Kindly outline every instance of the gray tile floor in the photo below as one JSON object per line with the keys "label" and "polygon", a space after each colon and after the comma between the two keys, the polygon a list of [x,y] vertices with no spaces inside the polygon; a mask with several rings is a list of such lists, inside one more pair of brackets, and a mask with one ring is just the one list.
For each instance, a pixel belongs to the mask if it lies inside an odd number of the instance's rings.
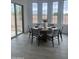
{"label": "gray tile floor", "polygon": [[37,47],[36,41],[34,38],[34,42],[31,46],[30,41],[30,39],[29,39],[27,34],[23,34],[21,35],[16,38],[12,39],[11,44],[11,58],[14,59],[24,59],[22,58],[27,59],[68,59],[68,36],[63,34],[63,41],[61,42],[60,40],[61,43],[58,47],[57,40],[53,41],[55,42],[55,46],[53,49],[51,42],[49,42],[45,44],[41,44],[40,47]]}

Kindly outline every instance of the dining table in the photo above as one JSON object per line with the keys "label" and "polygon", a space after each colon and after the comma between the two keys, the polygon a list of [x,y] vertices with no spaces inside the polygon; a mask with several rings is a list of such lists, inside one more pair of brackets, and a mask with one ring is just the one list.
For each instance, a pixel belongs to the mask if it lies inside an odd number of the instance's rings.
{"label": "dining table", "polygon": [[[44,27],[41,27],[40,33],[42,36],[42,41],[47,42],[48,36],[47,34],[49,29],[52,29],[52,31],[57,30],[59,29],[56,27],[48,27],[44,29]],[[39,29],[39,27],[35,28],[34,26],[33,29]]]}

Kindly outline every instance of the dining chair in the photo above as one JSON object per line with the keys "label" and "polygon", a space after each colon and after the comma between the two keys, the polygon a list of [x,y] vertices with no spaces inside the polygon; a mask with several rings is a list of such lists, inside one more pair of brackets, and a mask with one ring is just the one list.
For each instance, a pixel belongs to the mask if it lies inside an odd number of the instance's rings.
{"label": "dining chair", "polygon": [[33,43],[33,39],[36,38],[36,40],[39,47],[39,43],[40,35],[40,29],[37,29],[31,28],[32,32],[31,45]]}
{"label": "dining chair", "polygon": [[47,34],[49,42],[50,41],[52,41],[53,48],[54,46],[54,39],[52,35],[52,31],[53,32],[51,28],[49,28]]}
{"label": "dining chair", "polygon": [[51,42],[52,40],[52,44],[54,48],[54,40],[57,39],[58,41],[58,45],[60,45],[59,36],[59,30],[50,30],[49,32],[51,33],[48,33],[48,38]]}

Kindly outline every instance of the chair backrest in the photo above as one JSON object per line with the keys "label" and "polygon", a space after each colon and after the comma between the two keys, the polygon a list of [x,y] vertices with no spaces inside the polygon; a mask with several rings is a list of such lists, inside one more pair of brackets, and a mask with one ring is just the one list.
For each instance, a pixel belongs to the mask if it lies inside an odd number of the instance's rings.
{"label": "chair backrest", "polygon": [[50,24],[48,22],[48,27],[50,27]]}
{"label": "chair backrest", "polygon": [[55,36],[59,35],[59,29],[55,30],[53,30],[53,35]]}
{"label": "chair backrest", "polygon": [[50,24],[50,26],[54,26],[54,24]]}
{"label": "chair backrest", "polygon": [[52,34],[52,29],[50,27],[47,32],[47,34]]}
{"label": "chair backrest", "polygon": [[55,24],[48,24],[48,28],[49,27],[55,28],[56,27]]}
{"label": "chair backrest", "polygon": [[31,28],[32,32],[32,36],[36,36],[40,35],[40,30],[38,29]]}
{"label": "chair backrest", "polygon": [[32,25],[36,28],[37,28],[41,25],[38,23],[37,23]]}
{"label": "chair backrest", "polygon": [[60,33],[62,33],[63,29],[63,25],[59,30]]}

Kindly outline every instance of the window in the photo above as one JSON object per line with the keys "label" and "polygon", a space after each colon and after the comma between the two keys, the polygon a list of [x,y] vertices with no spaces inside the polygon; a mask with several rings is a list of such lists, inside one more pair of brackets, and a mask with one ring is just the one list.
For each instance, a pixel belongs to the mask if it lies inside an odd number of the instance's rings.
{"label": "window", "polygon": [[23,33],[23,26],[22,21],[23,23],[23,18],[22,14],[23,16],[22,11],[22,5],[14,4],[16,3],[11,3],[11,37],[17,36],[19,34]]}
{"label": "window", "polygon": [[57,24],[57,20],[58,12],[58,2],[53,2],[53,4],[52,8],[53,6],[52,11],[52,22],[53,24]]}
{"label": "window", "polygon": [[68,24],[68,1],[64,1],[64,5],[63,14],[63,24],[66,25]]}
{"label": "window", "polygon": [[37,18],[38,11],[38,7],[37,3],[32,3],[32,17],[33,21],[32,19],[33,24],[38,22],[38,19],[37,21],[38,17]]}
{"label": "window", "polygon": [[47,19],[47,3],[43,3],[42,6],[42,19]]}

